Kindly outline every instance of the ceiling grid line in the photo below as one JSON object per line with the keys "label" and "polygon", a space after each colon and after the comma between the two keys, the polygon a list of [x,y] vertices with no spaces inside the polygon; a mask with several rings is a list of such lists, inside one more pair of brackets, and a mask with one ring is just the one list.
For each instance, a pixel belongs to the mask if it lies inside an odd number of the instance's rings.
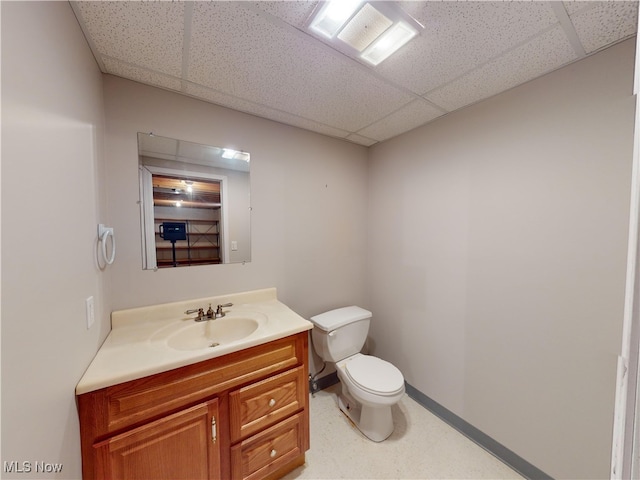
{"label": "ceiling grid line", "polygon": [[[232,97],[245,102],[250,103],[257,107],[267,108],[300,118],[300,119],[320,124],[321,122],[316,121],[311,118],[307,118],[299,115],[292,114],[283,110],[279,110],[273,107],[248,100],[242,98],[231,94],[197,84],[188,80],[180,78],[151,69],[145,67],[141,67],[136,65],[107,55],[101,56],[105,59],[117,61],[127,66],[136,67],[140,69],[163,77],[169,79],[180,81],[185,86],[196,86],[202,89]],[[242,110],[234,107],[238,111],[260,117],[249,110]],[[186,91],[181,91],[182,94],[194,98],[200,98]],[[345,138],[351,133],[347,131],[344,131],[344,136]],[[220,106],[231,108],[221,103]],[[171,90],[160,86],[154,85],[160,88]],[[325,126],[333,128],[331,125],[325,124]]]}
{"label": "ceiling grid line", "polygon": [[411,104],[415,102],[421,102],[434,108],[440,111],[442,115],[449,113],[449,111],[437,105],[433,102],[423,97],[417,97],[400,106],[396,109],[385,116],[372,122],[358,130],[355,133],[359,134],[369,128],[400,112]]}
{"label": "ceiling grid line", "polygon": [[[505,50],[489,58],[485,61],[476,65],[444,83],[422,94],[423,97],[426,97],[434,92],[444,88],[471,74],[476,71],[481,69],[510,53],[515,51],[528,44],[542,35],[558,28],[561,24],[557,22],[527,38]],[[450,111],[445,108],[445,111]]]}
{"label": "ceiling grid line", "polygon": [[551,2],[551,6],[556,16],[576,54],[579,59],[586,57],[586,51],[580,40],[577,32],[565,8],[564,4],[557,2]]}
{"label": "ceiling grid line", "polygon": [[183,43],[183,49],[181,71],[182,87],[181,89],[183,93],[186,91],[186,86],[185,81],[188,77],[189,72],[188,71],[190,55],[191,33],[191,28],[193,13],[193,2],[186,2],[184,10]]}
{"label": "ceiling grid line", "polygon": [[423,125],[454,111],[511,89],[636,35],[638,1],[552,2],[535,0],[525,2],[481,1],[399,1],[382,3],[403,9],[404,13],[424,26],[424,30],[392,56],[373,67],[321,41],[308,30],[311,16],[318,8],[321,0],[174,2],[70,1],[77,19],[101,71],[267,119],[366,146],[370,146]]}
{"label": "ceiling grid line", "polygon": [[[212,88],[203,86],[195,83],[188,80],[182,80],[187,85],[197,86],[201,89],[205,89],[214,92],[233,97],[244,102],[250,103],[258,107],[267,108],[283,113],[300,118],[301,120],[305,120],[310,121],[316,123],[321,123],[316,121],[311,118],[307,118],[302,116],[290,113],[284,110],[278,110],[277,108],[244,99],[235,95],[219,91]],[[241,110],[237,108],[234,108],[235,110],[252,115],[260,117],[261,116],[246,110]],[[190,96],[194,98],[199,98],[194,95],[189,93],[185,93],[185,95]],[[344,131],[346,137],[350,132]],[[225,105],[220,105],[224,107],[231,108]],[[326,127],[333,127],[327,124]]]}

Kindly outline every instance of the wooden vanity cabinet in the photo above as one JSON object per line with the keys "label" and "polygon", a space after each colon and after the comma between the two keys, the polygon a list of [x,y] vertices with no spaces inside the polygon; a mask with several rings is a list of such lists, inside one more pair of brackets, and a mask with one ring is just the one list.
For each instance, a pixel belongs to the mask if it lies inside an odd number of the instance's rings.
{"label": "wooden vanity cabinet", "polygon": [[304,463],[304,455],[309,446],[308,377],[308,335],[306,331],[279,340],[165,372],[78,395],[84,479],[213,479],[217,478],[252,479],[277,478]]}
{"label": "wooden vanity cabinet", "polygon": [[[102,478],[144,479],[161,478],[183,479],[220,478],[220,450],[216,435],[216,420],[219,416],[217,399],[184,410],[115,436],[95,445],[97,457],[102,460],[97,463],[104,471],[98,472],[97,477]],[[189,459],[189,461],[177,462],[175,458]]]}

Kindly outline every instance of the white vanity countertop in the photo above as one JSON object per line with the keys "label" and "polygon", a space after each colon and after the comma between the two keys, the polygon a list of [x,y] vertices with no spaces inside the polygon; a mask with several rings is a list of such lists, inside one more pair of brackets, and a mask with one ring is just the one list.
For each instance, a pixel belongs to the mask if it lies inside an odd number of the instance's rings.
{"label": "white vanity countertop", "polygon": [[[112,313],[112,329],[76,388],[76,394],[80,394],[217,357],[241,350],[311,329],[314,325],[277,300],[276,288],[267,289],[119,311]],[[217,304],[233,303],[232,307],[224,308],[231,322],[234,316],[257,315],[267,319],[255,332],[240,340],[215,347],[193,350],[177,350],[168,345],[168,335],[195,323],[195,314],[186,316],[184,312],[189,309],[202,308],[206,311],[210,303],[215,311]],[[215,318],[205,322],[216,322]]]}

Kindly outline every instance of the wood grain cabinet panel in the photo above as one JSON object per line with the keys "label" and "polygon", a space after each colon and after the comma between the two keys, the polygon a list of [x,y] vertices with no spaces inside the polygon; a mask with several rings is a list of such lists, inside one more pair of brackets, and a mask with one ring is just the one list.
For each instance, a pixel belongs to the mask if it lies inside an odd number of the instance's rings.
{"label": "wood grain cabinet panel", "polygon": [[78,400],[84,480],[106,479],[155,480],[249,478],[253,480],[277,478],[304,463],[304,453],[309,447],[308,378],[308,335],[307,331],[219,357],[79,395]]}
{"label": "wood grain cabinet panel", "polygon": [[217,438],[218,400],[214,400],[185,410],[111,438],[96,445],[98,456],[103,459],[98,478],[132,480],[141,480],[158,479],[191,480],[215,478],[221,478],[220,459],[220,446]]}
{"label": "wood grain cabinet panel", "polygon": [[232,472],[231,479],[255,480],[265,478],[282,466],[294,461],[304,453],[304,415],[299,413],[279,423],[232,447],[231,452],[231,464]]}
{"label": "wood grain cabinet panel", "polygon": [[230,394],[230,415],[231,437],[232,442],[236,442],[289,416],[304,408],[307,391],[303,367],[299,367],[245,387]]}

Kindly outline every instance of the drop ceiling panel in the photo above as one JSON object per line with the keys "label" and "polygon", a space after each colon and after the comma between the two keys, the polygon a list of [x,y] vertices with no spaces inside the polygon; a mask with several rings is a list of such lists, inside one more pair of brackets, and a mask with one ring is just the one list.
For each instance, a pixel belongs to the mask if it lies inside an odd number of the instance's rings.
{"label": "drop ceiling panel", "polygon": [[405,9],[426,27],[421,35],[393,57],[381,64],[379,70],[381,74],[414,91],[423,94],[449,81],[507,51],[553,25],[557,20],[547,2],[445,2],[403,2]]}
{"label": "drop ceiling panel", "polygon": [[404,132],[411,130],[432,120],[446,113],[423,100],[418,99],[402,107],[395,112],[386,117],[359,131],[358,133],[367,137],[382,141],[386,140]]}
{"label": "drop ceiling panel", "polygon": [[252,2],[252,7],[259,9],[272,15],[297,28],[302,29],[309,19],[319,2],[316,0],[311,1],[299,0],[277,0],[275,1],[256,1]]}
{"label": "drop ceiling panel", "polygon": [[591,8],[598,2],[591,0],[587,0],[585,1],[563,1],[563,5],[567,13],[571,16],[579,11]]}
{"label": "drop ceiling panel", "polygon": [[351,134],[346,137],[347,141],[348,140],[354,143],[355,143],[366,146],[371,146],[378,142],[377,141],[357,134]]}
{"label": "drop ceiling panel", "polygon": [[375,68],[334,48],[312,36],[306,28],[319,0],[175,2],[100,1],[70,2],[102,71],[301,128],[369,146],[429,122],[444,113],[468,105],[515,86],[635,35],[638,1],[573,2],[523,1],[411,1],[395,2],[425,27],[421,34]]}
{"label": "drop ceiling panel", "polygon": [[184,24],[184,4],[180,2],[95,2],[90,1],[77,3],[86,30],[99,54],[104,55],[159,72],[180,77],[182,63]]}
{"label": "drop ceiling panel", "polygon": [[593,2],[585,9],[580,10],[570,16],[579,38],[587,53],[591,53],[600,49],[617,40],[635,34],[637,22],[638,6],[637,2],[622,2],[610,1],[608,2]]}
{"label": "drop ceiling panel", "polygon": [[130,79],[142,83],[167,89],[179,91],[182,83],[180,79],[173,76],[166,75],[155,71],[143,68],[108,57],[103,56],[102,59],[106,72],[110,74]]}
{"label": "drop ceiling panel", "polygon": [[[428,94],[426,98],[438,105],[449,110],[454,110],[478,101],[514,87],[570,62],[576,58],[575,52],[559,26],[548,32],[476,69],[443,87]],[[541,54],[541,52],[553,52],[553,54]],[[553,45],[553,49],[549,50],[549,45]]]}
{"label": "drop ceiling panel", "polygon": [[233,3],[221,2],[209,3],[199,2],[194,5],[191,46],[187,78],[192,82],[210,87],[230,95],[241,96],[247,100],[342,129],[354,131],[393,111],[400,105],[409,101],[413,96],[369,74],[364,68],[353,68],[352,61],[296,30],[282,27],[249,9],[238,9]]}
{"label": "drop ceiling panel", "polygon": [[198,85],[187,83],[185,93],[191,96],[205,100],[228,108],[262,117],[282,123],[295,126],[327,135],[335,137],[344,138],[349,134],[349,131],[335,128],[329,125],[326,125],[279,110],[251,102],[203,87]]}

